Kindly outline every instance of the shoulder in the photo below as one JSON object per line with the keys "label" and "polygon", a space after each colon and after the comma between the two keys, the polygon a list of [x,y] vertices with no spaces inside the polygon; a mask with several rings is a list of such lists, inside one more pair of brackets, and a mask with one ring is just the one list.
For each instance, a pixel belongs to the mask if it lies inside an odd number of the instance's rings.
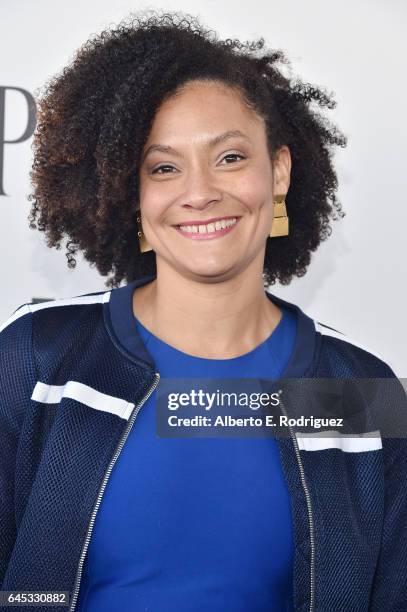
{"label": "shoulder", "polygon": [[18,333],[18,331],[33,324],[32,322],[42,321],[50,323],[54,320],[73,319],[79,312],[90,311],[100,308],[104,303],[109,301],[111,292],[112,291],[108,290],[61,298],[57,298],[36,303],[25,303],[18,306],[10,316],[0,324],[0,335],[6,335],[5,330],[9,333]]}
{"label": "shoulder", "polygon": [[63,355],[83,347],[98,330],[104,330],[104,320],[103,305],[110,300],[110,290],[34,303],[26,303],[19,306],[4,322],[0,323],[0,354],[2,365],[14,362],[20,364],[20,371],[24,363],[46,360],[58,361]]}
{"label": "shoulder", "polygon": [[331,370],[335,371],[336,375],[343,377],[354,376],[366,377],[391,378],[396,377],[393,366],[385,356],[355,338],[348,335],[346,333],[314,319],[315,330],[319,339],[319,346],[318,369],[323,372],[327,372]]}
{"label": "shoulder", "polygon": [[16,435],[39,377],[44,370],[48,371],[51,366],[57,370],[65,355],[70,359],[75,359],[77,350],[84,345],[88,346],[90,338],[98,327],[103,327],[102,305],[110,299],[110,290],[35,303],[27,303],[19,305],[10,316],[0,324],[0,428]]}

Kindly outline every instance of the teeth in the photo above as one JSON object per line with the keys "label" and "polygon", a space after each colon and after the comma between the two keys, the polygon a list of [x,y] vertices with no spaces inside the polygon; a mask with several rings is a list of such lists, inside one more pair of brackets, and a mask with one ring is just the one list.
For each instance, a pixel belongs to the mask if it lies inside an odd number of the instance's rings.
{"label": "teeth", "polygon": [[189,233],[200,233],[198,234],[212,233],[233,225],[238,221],[235,217],[231,219],[225,219],[217,221],[214,223],[210,223],[206,225],[202,224],[198,226],[193,225],[191,226],[179,226],[182,231]]}

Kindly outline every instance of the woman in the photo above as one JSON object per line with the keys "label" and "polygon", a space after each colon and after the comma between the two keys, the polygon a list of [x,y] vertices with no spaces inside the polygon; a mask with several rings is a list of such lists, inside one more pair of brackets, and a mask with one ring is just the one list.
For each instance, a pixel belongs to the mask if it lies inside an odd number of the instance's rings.
{"label": "woman", "polygon": [[[190,17],[164,14],[138,19],[105,32],[82,47],[72,64],[51,82],[39,103],[32,178],[35,189],[30,226],[46,232],[49,246],[59,247],[63,235],[70,237],[68,256],[71,267],[78,248],[103,276],[114,270],[111,290],[19,307],[2,327],[0,337],[2,446],[1,575],[3,591],[65,592],[53,605],[83,612],[121,610],[262,612],[267,610],[370,611],[407,609],[406,490],[400,477],[407,464],[405,441],[374,438],[301,438],[291,426],[286,436],[196,436],[183,432],[157,438],[156,417],[158,394],[166,380],[237,380],[324,378],[395,378],[387,364],[334,330],[312,320],[301,309],[264,290],[271,284],[304,275],[312,253],[330,233],[330,219],[343,214],[335,195],[337,180],[331,154],[332,145],[344,146],[346,138],[311,107],[312,102],[331,108],[334,101],[321,90],[283,76],[277,65],[286,58],[279,50],[258,54],[265,42],[220,41]],[[281,412],[306,410],[300,397],[290,405],[281,402]]]}

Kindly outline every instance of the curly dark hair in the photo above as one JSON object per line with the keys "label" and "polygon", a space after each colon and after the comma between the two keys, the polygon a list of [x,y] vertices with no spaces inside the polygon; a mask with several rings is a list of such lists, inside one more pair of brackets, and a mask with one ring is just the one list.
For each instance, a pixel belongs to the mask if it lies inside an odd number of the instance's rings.
{"label": "curly dark hair", "polygon": [[37,124],[33,139],[34,160],[30,176],[34,190],[27,198],[33,201],[28,219],[31,229],[37,229],[35,222],[39,212],[38,229],[45,232],[48,247],[61,248],[61,240],[66,235],[70,240],[66,243],[68,267],[76,267],[75,252],[82,250],[86,260],[104,276],[115,273],[104,285],[111,288],[145,275],[156,274],[156,259],[154,251],[141,253],[137,237],[136,213],[139,208],[139,168],[141,153],[159,105],[186,82],[195,79],[222,81],[240,93],[245,103],[265,120],[268,148],[271,160],[281,145],[289,146],[292,160],[291,182],[286,202],[290,225],[289,236],[267,239],[263,277],[266,286],[278,282],[287,285],[294,275],[303,277],[311,259],[311,254],[332,232],[329,221],[346,215],[336,197],[337,177],[332,162],[332,145],[346,146],[347,139],[337,128],[311,106],[315,102],[321,107],[333,108],[337,105],[332,96],[316,86],[283,75],[277,63],[291,65],[282,51],[265,49],[264,39],[242,42],[235,39],[220,40],[215,32],[204,28],[197,18],[185,13],[148,12],[133,14],[114,27],[93,36],[79,48],[69,65],[45,84],[45,91],[38,99]]}

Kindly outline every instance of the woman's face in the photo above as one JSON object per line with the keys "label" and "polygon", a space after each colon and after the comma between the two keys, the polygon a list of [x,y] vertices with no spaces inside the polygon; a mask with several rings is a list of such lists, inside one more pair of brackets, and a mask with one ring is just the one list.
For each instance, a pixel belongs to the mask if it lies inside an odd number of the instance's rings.
{"label": "woman's face", "polygon": [[262,271],[266,241],[272,224],[273,194],[287,193],[289,185],[290,155],[287,147],[281,147],[273,166],[268,152],[264,120],[244,105],[238,92],[220,83],[193,81],[163,103],[156,113],[148,139],[143,149],[140,171],[140,207],[145,236],[157,255],[157,270],[163,262],[184,276],[208,282],[227,279],[241,272],[257,259]]}

